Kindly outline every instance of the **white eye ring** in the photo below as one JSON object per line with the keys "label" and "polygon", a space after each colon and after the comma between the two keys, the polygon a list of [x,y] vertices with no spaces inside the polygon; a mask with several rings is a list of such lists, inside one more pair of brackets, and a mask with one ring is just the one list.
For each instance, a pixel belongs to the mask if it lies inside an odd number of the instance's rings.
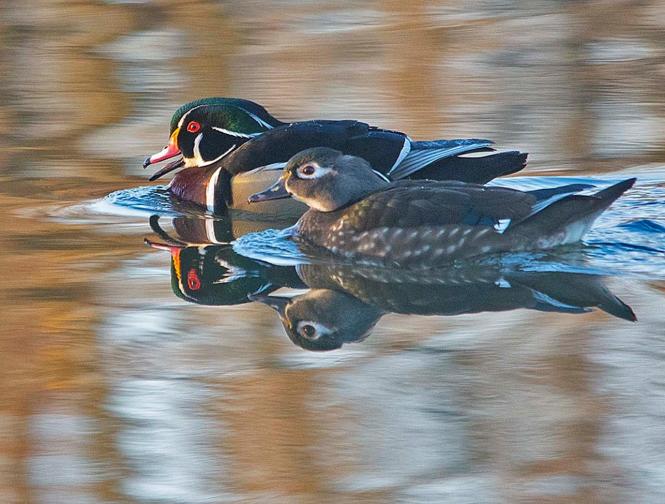
{"label": "white eye ring", "polygon": [[299,321],[296,328],[299,335],[302,337],[311,341],[315,341],[328,334],[332,332],[329,328],[317,322],[313,321]]}
{"label": "white eye ring", "polygon": [[296,170],[298,178],[305,179],[311,179],[318,178],[324,175],[328,170],[323,168],[317,164],[312,162],[309,162],[297,168]]}

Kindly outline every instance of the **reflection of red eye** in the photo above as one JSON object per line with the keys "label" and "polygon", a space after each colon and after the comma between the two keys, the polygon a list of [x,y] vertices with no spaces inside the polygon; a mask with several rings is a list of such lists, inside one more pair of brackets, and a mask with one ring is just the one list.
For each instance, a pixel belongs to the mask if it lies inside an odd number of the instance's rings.
{"label": "reflection of red eye", "polygon": [[198,291],[201,287],[201,282],[198,276],[197,270],[193,268],[188,271],[187,277],[187,284],[189,289],[193,291]]}
{"label": "reflection of red eye", "polygon": [[187,131],[191,133],[195,133],[199,131],[201,127],[200,123],[196,121],[191,121],[187,126]]}

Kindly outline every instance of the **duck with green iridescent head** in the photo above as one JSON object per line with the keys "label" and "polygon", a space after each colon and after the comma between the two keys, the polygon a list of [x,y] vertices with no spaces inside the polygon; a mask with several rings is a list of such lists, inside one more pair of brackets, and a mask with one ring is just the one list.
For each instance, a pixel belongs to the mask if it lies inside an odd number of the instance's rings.
{"label": "duck with green iridescent head", "polygon": [[516,172],[525,167],[527,155],[518,151],[498,152],[491,148],[493,141],[481,139],[466,139],[415,141],[402,132],[383,129],[355,120],[313,120],[285,123],[275,118],[262,106],[252,101],[235,98],[204,98],[182,105],[171,118],[169,143],[162,151],[146,158],[144,167],[181,156],[156,172],[149,180],[154,180],[175,169],[182,168],[171,181],[168,188],[176,197],[196,203],[214,213],[222,213],[227,208],[237,208],[261,214],[299,217],[307,208],[293,199],[247,206],[247,197],[278,179],[287,161],[298,152],[311,147],[329,147],[367,160],[375,170],[392,180],[408,178],[421,179],[454,180],[484,184],[496,177]]}

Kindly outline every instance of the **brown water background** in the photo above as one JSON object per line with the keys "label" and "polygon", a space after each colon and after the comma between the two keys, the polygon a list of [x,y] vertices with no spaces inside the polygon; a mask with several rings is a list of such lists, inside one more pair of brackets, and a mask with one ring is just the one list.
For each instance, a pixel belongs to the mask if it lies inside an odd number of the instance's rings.
{"label": "brown water background", "polygon": [[0,5],[0,196],[1,245],[0,414],[0,503],[398,502],[649,502],[665,502],[665,282],[662,277],[616,276],[608,285],[637,312],[640,322],[632,325],[599,311],[577,316],[523,311],[449,317],[385,316],[367,341],[329,354],[310,354],[290,344],[273,314],[263,306],[205,307],[185,303],[172,295],[167,257],[144,247],[141,238],[150,232],[145,218],[63,218],[67,209],[117,190],[146,184],[140,160],[166,143],[170,113],[181,103],[203,95],[240,96],[260,102],[280,119],[353,118],[408,132],[413,138],[480,137],[532,153],[526,174],[588,175],[620,170],[663,173],[665,153],[665,1],[342,1],[110,1],[6,0]]}

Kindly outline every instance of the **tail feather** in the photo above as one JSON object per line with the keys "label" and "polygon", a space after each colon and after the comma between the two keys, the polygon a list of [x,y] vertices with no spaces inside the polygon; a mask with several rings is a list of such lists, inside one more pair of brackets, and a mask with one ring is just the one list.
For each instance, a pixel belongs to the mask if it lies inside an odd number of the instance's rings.
{"label": "tail feather", "polygon": [[607,206],[608,206],[619,197],[626,191],[632,187],[635,183],[637,179],[635,178],[631,178],[622,181],[598,192],[592,196],[603,200],[608,201]]}
{"label": "tail feather", "polygon": [[[539,273],[535,272],[515,273],[506,277],[513,283],[519,283],[533,289],[535,299],[539,300],[538,309],[542,310],[579,312],[591,307],[597,307],[610,314],[619,318],[630,321],[637,321],[636,316],[632,309],[605,286],[602,277],[586,274],[561,272],[554,275],[548,272]],[[537,293],[544,294],[541,302]],[[554,303],[548,303],[551,299]]]}
{"label": "tail feather", "polygon": [[595,187],[590,184],[569,184],[552,188],[548,188],[526,191],[531,195],[535,196],[537,201],[543,201],[558,195],[574,193],[580,192]]}
{"label": "tail feather", "polygon": [[552,203],[540,208],[520,222],[512,224],[506,232],[521,235],[527,238],[538,240],[539,247],[546,247],[579,241],[600,214],[627,190],[634,185],[636,178],[631,178],[618,183],[589,196],[574,194],[565,195],[559,198],[554,197]]}
{"label": "tail feather", "polygon": [[411,179],[454,180],[469,183],[484,184],[498,177],[518,172],[526,166],[528,154],[517,151],[491,152],[481,157],[462,157],[458,156],[441,159],[429,165],[410,175]]}
{"label": "tail feather", "polygon": [[610,293],[609,292],[607,298],[603,300],[597,306],[604,311],[612,315],[625,320],[633,322],[637,322],[637,316],[630,306],[625,303],[618,297]]}
{"label": "tail feather", "polygon": [[492,141],[479,139],[456,139],[452,140],[418,141],[410,142],[410,150],[404,159],[395,166],[389,170],[387,174],[391,179],[396,180],[406,178],[435,163],[440,160],[457,156],[464,154],[491,150]]}

